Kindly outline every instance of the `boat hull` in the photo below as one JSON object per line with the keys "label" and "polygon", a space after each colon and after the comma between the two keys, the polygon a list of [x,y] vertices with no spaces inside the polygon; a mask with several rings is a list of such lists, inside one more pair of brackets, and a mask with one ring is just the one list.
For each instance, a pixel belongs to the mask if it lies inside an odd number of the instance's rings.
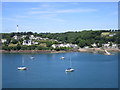
{"label": "boat hull", "polygon": [[73,69],[67,69],[64,71],[69,72],[73,72],[75,70]]}
{"label": "boat hull", "polygon": [[62,60],[66,58],[62,57],[59,59],[63,59]]}
{"label": "boat hull", "polygon": [[27,70],[27,68],[25,67],[19,67],[16,69],[21,70]]}

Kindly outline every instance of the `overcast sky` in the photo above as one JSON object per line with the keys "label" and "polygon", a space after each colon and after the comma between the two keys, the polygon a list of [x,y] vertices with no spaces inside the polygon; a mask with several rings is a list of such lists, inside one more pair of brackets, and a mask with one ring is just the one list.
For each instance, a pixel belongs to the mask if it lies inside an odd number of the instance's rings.
{"label": "overcast sky", "polygon": [[39,32],[61,32],[72,31],[89,30],[94,29],[92,30],[105,29],[117,29],[118,27],[118,3],[116,2],[55,2],[32,2],[3,2],[2,7],[2,19],[3,25],[2,32],[15,32],[16,30],[16,26],[19,25],[19,31],[22,32],[28,31]]}

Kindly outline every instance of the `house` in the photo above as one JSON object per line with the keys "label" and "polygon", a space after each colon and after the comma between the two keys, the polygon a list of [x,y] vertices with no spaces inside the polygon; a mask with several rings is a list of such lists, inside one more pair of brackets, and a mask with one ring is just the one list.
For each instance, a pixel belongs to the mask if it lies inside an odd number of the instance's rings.
{"label": "house", "polygon": [[32,40],[24,40],[22,45],[32,45]]}
{"label": "house", "polygon": [[78,48],[78,45],[74,44],[53,44],[52,47],[55,48],[60,47],[58,48],[63,47],[67,47],[74,48]]}
{"label": "house", "polygon": [[114,37],[112,36],[116,35],[116,33],[104,32],[100,34],[102,35],[100,36],[105,36]]}
{"label": "house", "polygon": [[18,39],[18,36],[16,35],[12,37],[15,39]]}
{"label": "house", "polygon": [[95,43],[90,45],[93,46],[95,49],[97,46]]}
{"label": "house", "polygon": [[90,47],[88,46],[83,47],[87,49]]}
{"label": "house", "polygon": [[52,40],[58,42],[58,40],[54,40],[54,39]]}
{"label": "house", "polygon": [[35,39],[34,35],[30,35],[29,39],[31,39],[29,40]]}
{"label": "house", "polygon": [[28,35],[22,35],[21,39],[22,37],[23,39]]}
{"label": "house", "polygon": [[22,45],[31,45],[40,44],[37,42],[35,42],[31,40],[24,40]]}
{"label": "house", "polygon": [[5,39],[1,39],[1,43],[4,43],[8,41]]}
{"label": "house", "polygon": [[105,48],[110,48],[110,42],[109,42],[105,44],[103,44],[101,45]]}
{"label": "house", "polygon": [[54,44],[53,43],[52,47],[55,48],[58,46]]}
{"label": "house", "polygon": [[116,35],[116,33],[112,33],[108,35],[110,36],[108,37],[114,37],[112,36]]}
{"label": "house", "polygon": [[110,32],[103,32],[102,31],[101,36],[109,36]]}
{"label": "house", "polygon": [[17,40],[21,38],[21,36],[19,36],[15,35],[16,36],[12,36],[14,37],[12,38]]}
{"label": "house", "polygon": [[112,42],[112,48],[118,48],[118,45],[117,44],[113,44]]}
{"label": "house", "polygon": [[34,42],[33,40],[32,44],[40,44],[38,42]]}
{"label": "house", "polygon": [[50,38],[40,38],[43,40],[48,40]]}
{"label": "house", "polygon": [[40,40],[42,38],[40,37],[35,37],[35,40]]}
{"label": "house", "polygon": [[78,45],[76,44],[67,44],[68,47],[74,48],[78,48]]}

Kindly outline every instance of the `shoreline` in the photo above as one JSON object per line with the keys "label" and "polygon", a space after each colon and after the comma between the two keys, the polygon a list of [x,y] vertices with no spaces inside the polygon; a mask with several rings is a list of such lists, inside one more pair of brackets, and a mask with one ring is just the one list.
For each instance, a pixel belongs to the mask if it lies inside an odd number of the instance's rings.
{"label": "shoreline", "polygon": [[[51,50],[53,51],[49,50],[13,50],[9,51],[5,50],[0,50],[0,53],[59,53],[72,52],[83,52],[96,53],[104,53],[104,49],[98,48],[79,48],[81,49],[71,50],[63,50],[59,51]],[[120,52],[120,49],[108,48],[105,49],[109,52]]]}
{"label": "shoreline", "polygon": [[67,51],[57,51],[45,50],[13,50],[9,51],[5,50],[0,50],[0,53],[62,53]]}
{"label": "shoreline", "polygon": [[[86,48],[81,48],[77,50],[80,52],[94,52],[92,53],[97,52],[104,52],[104,49],[98,48],[90,48],[84,49]],[[107,50],[109,52],[120,52],[120,49],[114,48],[105,48],[105,50]]]}

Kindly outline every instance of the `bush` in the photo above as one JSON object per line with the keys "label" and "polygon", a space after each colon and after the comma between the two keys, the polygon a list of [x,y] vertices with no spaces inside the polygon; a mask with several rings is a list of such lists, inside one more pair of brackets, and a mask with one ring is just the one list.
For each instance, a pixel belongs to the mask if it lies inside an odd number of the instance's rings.
{"label": "bush", "polygon": [[17,44],[19,42],[17,40],[13,39],[12,42],[13,44]]}

